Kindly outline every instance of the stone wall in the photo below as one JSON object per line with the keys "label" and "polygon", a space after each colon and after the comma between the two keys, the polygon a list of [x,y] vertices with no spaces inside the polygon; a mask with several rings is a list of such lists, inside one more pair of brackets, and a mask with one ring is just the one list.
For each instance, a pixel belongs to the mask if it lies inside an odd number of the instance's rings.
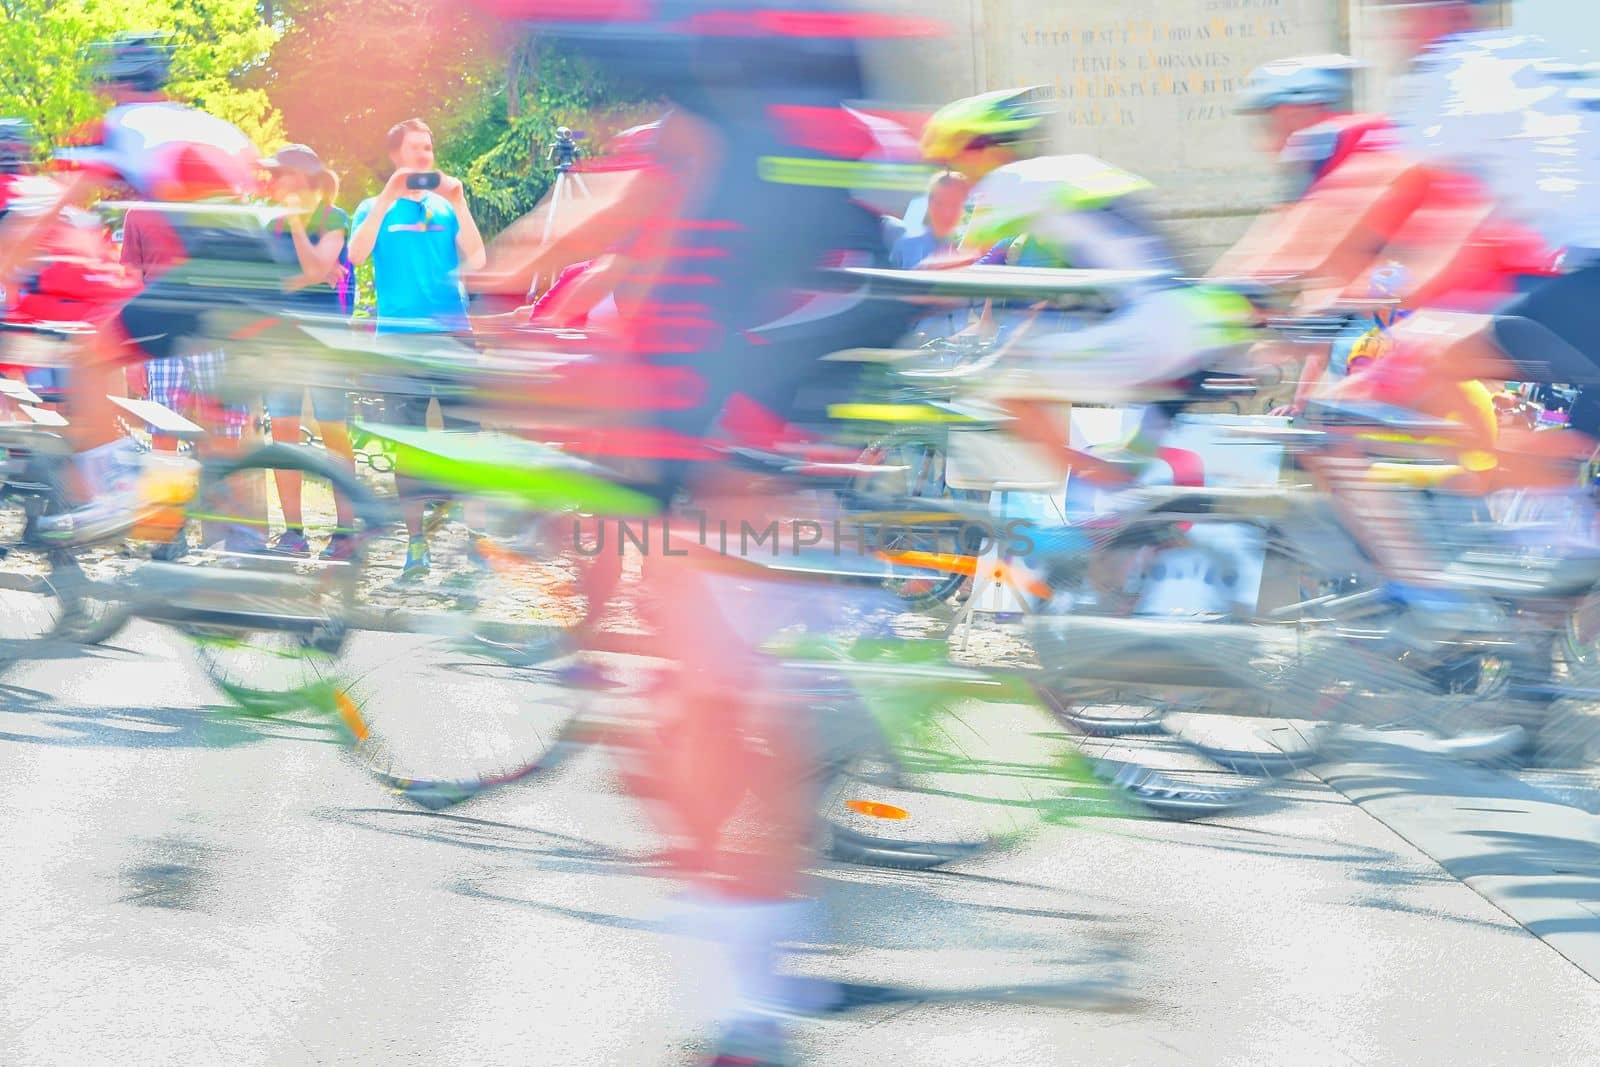
{"label": "stone wall", "polygon": [[1359,85],[1361,102],[1381,101],[1386,73],[1396,65],[1393,50],[1384,46],[1390,27],[1361,0],[897,0],[912,11],[944,21],[953,33],[937,44],[884,53],[883,68],[900,102],[927,107],[975,92],[1018,85],[1047,85],[1060,103],[1055,141],[1061,151],[1093,153],[1156,182],[1159,208],[1197,268],[1209,263],[1275,195],[1278,181],[1257,143],[1253,121],[1232,111],[1236,87],[1252,68],[1276,58],[1332,51],[1351,52],[1373,63]]}

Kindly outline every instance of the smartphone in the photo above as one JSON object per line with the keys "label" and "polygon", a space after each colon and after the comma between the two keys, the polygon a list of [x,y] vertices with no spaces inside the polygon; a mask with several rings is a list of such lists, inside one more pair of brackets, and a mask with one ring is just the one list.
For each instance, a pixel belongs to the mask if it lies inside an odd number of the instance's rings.
{"label": "smartphone", "polygon": [[408,175],[406,183],[408,190],[435,190],[441,185],[441,174],[437,172],[425,172]]}

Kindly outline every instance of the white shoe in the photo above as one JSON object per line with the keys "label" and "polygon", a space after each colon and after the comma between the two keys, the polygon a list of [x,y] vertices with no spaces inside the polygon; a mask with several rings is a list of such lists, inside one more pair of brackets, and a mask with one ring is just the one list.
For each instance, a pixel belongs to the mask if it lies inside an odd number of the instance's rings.
{"label": "white shoe", "polygon": [[140,491],[148,468],[170,469],[169,464],[182,461],[146,455],[131,441],[122,439],[78,455],[74,460],[83,483],[91,495],[89,503],[59,514],[43,516],[37,520],[35,530],[41,538],[85,543],[107,539],[132,528],[151,507]]}
{"label": "white shoe", "polygon": [[123,492],[96,498],[90,503],[63,513],[39,517],[35,528],[38,535],[44,539],[87,543],[106,539],[132,528],[140,518],[139,499],[135,493]]}

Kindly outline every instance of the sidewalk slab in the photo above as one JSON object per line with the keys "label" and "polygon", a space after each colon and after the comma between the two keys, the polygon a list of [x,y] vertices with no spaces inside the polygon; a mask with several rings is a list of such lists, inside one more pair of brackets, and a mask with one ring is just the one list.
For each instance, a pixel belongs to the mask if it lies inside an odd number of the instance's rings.
{"label": "sidewalk slab", "polygon": [[1569,805],[1507,774],[1466,766],[1396,748],[1373,753],[1365,760],[1318,767],[1318,776],[1422,851],[1592,977],[1600,981],[1600,817]]}

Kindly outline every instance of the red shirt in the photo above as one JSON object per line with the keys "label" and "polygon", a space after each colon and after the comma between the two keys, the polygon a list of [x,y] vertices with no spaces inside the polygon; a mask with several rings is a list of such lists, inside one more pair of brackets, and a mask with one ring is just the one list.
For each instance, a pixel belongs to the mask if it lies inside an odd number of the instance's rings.
{"label": "red shirt", "polygon": [[[107,318],[138,290],[138,284],[118,268],[114,247],[96,220],[80,213],[65,213],[47,230],[33,262],[24,270],[19,292],[8,294],[6,316],[12,322],[97,323]],[[62,192],[56,183],[46,178],[14,175],[0,179],[0,211],[30,213],[46,210]]]}
{"label": "red shirt", "polygon": [[122,265],[140,273],[147,285],[169,269],[181,264],[187,257],[185,246],[179,236],[159,213],[136,208],[129,211],[124,219],[121,258]]}

